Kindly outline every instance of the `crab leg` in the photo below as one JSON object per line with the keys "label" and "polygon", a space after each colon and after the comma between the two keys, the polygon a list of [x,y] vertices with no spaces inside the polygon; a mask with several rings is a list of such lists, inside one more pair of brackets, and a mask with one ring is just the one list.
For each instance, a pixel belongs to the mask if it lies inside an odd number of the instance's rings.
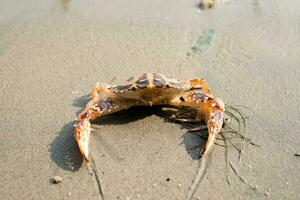
{"label": "crab leg", "polygon": [[208,138],[206,143],[203,149],[200,154],[200,158],[201,158],[205,157],[213,145],[216,136],[221,130],[223,123],[224,112],[225,110],[224,104],[221,99],[212,97],[211,95],[195,93],[191,95],[184,95],[181,97],[172,101],[170,105],[181,106],[187,106],[196,108],[198,111],[197,115],[195,120],[199,120],[203,119],[206,121],[208,130]]}
{"label": "crab leg", "polygon": [[90,161],[89,154],[89,149],[88,147],[91,129],[91,125],[90,121],[95,119],[121,110],[129,108],[130,104],[125,102],[121,102],[118,96],[104,86],[105,85],[96,84],[93,88],[93,98],[87,105],[83,112],[82,112],[76,117],[75,131],[74,135],[80,151],[86,161]]}

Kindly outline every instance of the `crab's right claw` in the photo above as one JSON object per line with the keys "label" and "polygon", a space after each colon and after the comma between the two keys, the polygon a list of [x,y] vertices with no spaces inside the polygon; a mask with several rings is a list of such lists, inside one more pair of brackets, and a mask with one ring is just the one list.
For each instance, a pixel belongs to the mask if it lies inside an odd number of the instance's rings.
{"label": "crab's right claw", "polygon": [[201,153],[200,154],[200,158],[204,158],[207,154],[213,145],[217,134],[220,133],[222,126],[223,126],[224,116],[225,107],[223,102],[222,100],[217,98],[213,98],[211,104],[211,109],[209,109],[209,115],[207,115],[208,119],[207,118],[208,137],[207,141]]}
{"label": "crab's right claw", "polygon": [[216,139],[216,134],[220,132],[222,126],[221,124],[221,127],[219,123],[216,123],[212,121],[211,121],[209,122],[208,123],[208,137],[205,145],[203,149],[200,154],[200,158],[202,158],[206,156],[213,145],[214,143],[215,137]]}

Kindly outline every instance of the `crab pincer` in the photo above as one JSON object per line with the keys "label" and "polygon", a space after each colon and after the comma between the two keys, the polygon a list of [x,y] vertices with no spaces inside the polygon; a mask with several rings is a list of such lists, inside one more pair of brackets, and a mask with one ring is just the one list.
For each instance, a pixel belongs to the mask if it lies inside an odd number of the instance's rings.
{"label": "crab pincer", "polygon": [[211,102],[208,103],[212,103],[211,104],[207,114],[206,119],[208,131],[208,136],[207,141],[203,149],[200,154],[200,158],[201,158],[205,157],[213,145],[217,134],[220,133],[221,129],[223,125],[224,117],[224,113],[225,109],[224,104],[221,99],[215,98],[213,98]]}
{"label": "crab pincer", "polygon": [[75,125],[75,140],[76,140],[80,151],[86,161],[90,161],[89,156],[89,145],[88,147],[90,135],[91,130],[90,118],[92,112],[93,111],[90,110],[86,111],[77,117],[77,122]]}

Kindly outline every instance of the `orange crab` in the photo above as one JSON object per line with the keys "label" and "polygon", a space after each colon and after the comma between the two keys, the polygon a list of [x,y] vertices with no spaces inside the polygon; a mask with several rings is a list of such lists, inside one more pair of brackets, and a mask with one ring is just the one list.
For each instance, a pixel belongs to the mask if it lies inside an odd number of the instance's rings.
{"label": "orange crab", "polygon": [[222,100],[213,96],[206,82],[202,79],[194,79],[187,81],[183,81],[170,78],[162,74],[154,73],[146,73],[141,75],[130,78],[125,85],[112,85],[97,83],[93,86],[92,96],[92,100],[87,104],[85,109],[77,116],[75,127],[75,137],[82,155],[86,161],[90,161],[88,144],[91,130],[91,125],[90,121],[100,117],[114,113],[121,110],[127,109],[133,106],[145,106],[160,105],[180,107],[182,106],[195,108],[197,111],[195,121],[206,120],[208,131],[208,139],[203,149],[200,154],[200,158],[205,157],[214,143],[214,140],[216,136],[221,130],[223,124],[225,107]]}

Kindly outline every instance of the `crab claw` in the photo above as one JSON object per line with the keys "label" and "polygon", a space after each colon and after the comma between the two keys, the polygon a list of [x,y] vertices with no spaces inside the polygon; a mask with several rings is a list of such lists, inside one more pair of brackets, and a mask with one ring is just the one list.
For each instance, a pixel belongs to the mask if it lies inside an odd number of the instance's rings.
{"label": "crab claw", "polygon": [[200,154],[200,158],[201,158],[205,157],[213,145],[217,134],[220,132],[223,125],[224,116],[224,112],[225,108],[224,104],[221,99],[215,98],[213,99],[212,100],[211,109],[209,109],[209,115],[207,115],[208,120],[207,121],[208,134],[208,138],[206,143],[203,149]]}
{"label": "crab claw", "polygon": [[85,120],[76,124],[75,133],[75,138],[76,140],[80,151],[86,161],[90,161],[89,156],[89,149],[88,147],[90,135],[90,123],[88,119],[85,119]]}
{"label": "crab claw", "polygon": [[203,149],[200,154],[200,158],[202,158],[206,156],[213,145],[214,143],[215,137],[216,139],[216,135],[218,132],[217,130],[219,129],[212,128],[210,129],[209,129],[207,141]]}

